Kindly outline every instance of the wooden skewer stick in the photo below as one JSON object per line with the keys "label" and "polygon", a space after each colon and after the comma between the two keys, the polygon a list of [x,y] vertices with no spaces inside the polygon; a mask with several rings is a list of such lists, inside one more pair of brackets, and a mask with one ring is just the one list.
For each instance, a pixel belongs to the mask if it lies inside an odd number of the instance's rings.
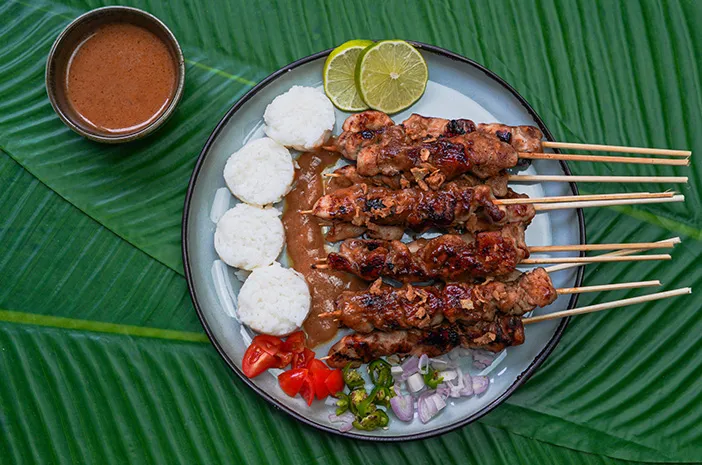
{"label": "wooden skewer stick", "polygon": [[331,177],[333,178],[338,177],[342,177],[342,175],[335,173],[322,173],[322,176],[327,177]]}
{"label": "wooden skewer stick", "polygon": [[620,243],[598,244],[585,244],[563,245],[537,246],[528,247],[530,253],[549,252],[578,251],[622,250],[633,250],[637,252],[645,250],[661,248],[672,248],[677,243],[669,239],[669,241],[641,243]]}
{"label": "wooden skewer stick", "polygon": [[575,154],[536,153],[519,152],[519,159],[536,159],[553,160],[576,161],[602,162],[611,163],[625,163],[636,164],[659,165],[689,166],[689,159],[645,158],[636,157],[597,155]]}
{"label": "wooden skewer stick", "polygon": [[500,205],[547,203],[553,203],[573,201],[610,200],[637,199],[669,198],[674,196],[675,192],[666,192],[654,193],[642,192],[640,193],[602,194],[580,195],[559,196],[526,198],[500,199],[495,200],[494,203]]}
{"label": "wooden skewer stick", "polygon": [[684,195],[674,195],[673,197],[665,198],[643,199],[606,200],[596,201],[570,202],[566,202],[550,204],[539,204],[535,205],[535,211],[547,211],[563,209],[579,208],[600,207],[622,205],[645,204],[665,203],[674,202],[684,202],[685,198]]}
{"label": "wooden skewer stick", "polygon": [[301,210],[297,213],[304,214],[312,214],[314,210],[310,209],[312,210]]}
{"label": "wooden skewer stick", "polygon": [[678,150],[634,147],[592,144],[573,143],[544,141],[541,145],[545,148],[551,148],[577,150],[602,151],[621,153],[630,153],[654,155],[680,156],[683,157],[690,156],[692,152],[685,150]]}
{"label": "wooden skewer stick", "polygon": [[520,262],[520,265],[535,264],[571,263],[584,263],[607,262],[645,261],[666,260],[670,260],[672,257],[668,254],[654,254],[650,255],[613,256],[604,255],[585,257],[553,257],[543,258],[525,259]]}
{"label": "wooden skewer stick", "polygon": [[671,176],[581,176],[559,175],[509,175],[508,180],[512,182],[578,182],[617,183],[688,183],[688,177],[683,176],[679,177]]}
{"label": "wooden skewer stick", "polygon": [[662,292],[636,297],[617,300],[600,304],[593,305],[532,317],[521,320],[525,325],[549,320],[590,313],[615,308],[668,298],[682,295],[691,294],[692,289],[689,287],[668,291]]}
{"label": "wooden skewer stick", "polygon": [[[545,268],[545,271],[549,273],[582,266],[585,264],[579,263],[566,263],[563,264],[552,266]],[[631,250],[620,250],[601,255],[599,257],[613,257],[620,256],[620,257],[634,254],[639,252],[643,252],[643,249],[633,249]],[[680,244],[682,240],[678,237],[674,237],[669,239],[656,242],[659,243],[665,243]]]}
{"label": "wooden skewer stick", "polygon": [[592,292],[597,292],[613,290],[629,289],[660,286],[661,282],[658,280],[650,280],[648,281],[630,282],[613,284],[597,285],[568,288],[560,288],[556,290],[559,295],[568,294],[572,294]]}

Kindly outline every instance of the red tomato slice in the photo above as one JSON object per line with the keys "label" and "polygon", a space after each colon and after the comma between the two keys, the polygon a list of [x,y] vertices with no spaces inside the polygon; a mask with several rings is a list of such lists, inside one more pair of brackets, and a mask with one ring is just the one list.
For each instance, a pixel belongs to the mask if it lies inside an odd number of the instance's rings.
{"label": "red tomato slice", "polygon": [[308,376],[308,370],[303,368],[304,369],[295,369],[286,371],[279,375],[278,380],[281,388],[285,393],[291,397],[296,396],[300,391],[304,382]]}
{"label": "red tomato slice", "polygon": [[309,371],[313,382],[315,394],[318,399],[325,399],[330,393],[326,385],[326,380],[332,371],[321,361],[317,359],[313,359],[309,365]]}
{"label": "red tomato slice", "polygon": [[258,344],[253,343],[247,348],[242,361],[242,369],[245,375],[250,378],[254,378],[268,369],[277,366],[278,362],[275,356],[262,349]]}
{"label": "red tomato slice", "polygon": [[307,376],[304,380],[300,389],[299,393],[310,407],[314,399],[315,392],[311,376]]}
{"label": "red tomato slice", "polygon": [[306,334],[302,331],[298,331],[291,334],[286,340],[283,344],[282,349],[289,352],[297,353],[302,352],[306,347]]}
{"label": "red tomato slice", "polygon": [[276,368],[283,369],[287,367],[292,361],[293,357],[293,353],[284,351],[279,351],[275,356],[277,363]]}
{"label": "red tomato slice", "polygon": [[342,372],[339,368],[331,372],[327,377],[325,381],[326,386],[329,393],[334,396],[340,392],[344,390],[344,382]]}
{"label": "red tomato slice", "polygon": [[315,354],[313,351],[305,347],[302,352],[298,353],[293,353],[292,368],[306,368],[313,359],[314,361]]}
{"label": "red tomato slice", "polygon": [[274,336],[266,335],[258,335],[253,338],[252,345],[258,345],[262,349],[272,355],[276,355],[281,349],[283,342],[280,338]]}

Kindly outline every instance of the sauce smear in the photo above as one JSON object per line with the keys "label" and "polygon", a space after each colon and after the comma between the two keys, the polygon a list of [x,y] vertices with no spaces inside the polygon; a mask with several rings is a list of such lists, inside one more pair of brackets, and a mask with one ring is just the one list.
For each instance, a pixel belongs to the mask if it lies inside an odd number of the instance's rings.
{"label": "sauce smear", "polygon": [[334,310],[334,301],[343,290],[359,290],[366,287],[366,283],[346,273],[312,269],[312,265],[319,259],[326,257],[324,236],[316,218],[311,215],[303,215],[298,211],[311,209],[317,199],[323,195],[323,182],[321,174],[324,169],[338,161],[340,155],[324,151],[302,153],[297,161],[300,167],[297,171],[297,180],[295,186],[285,198],[285,208],[282,220],[285,228],[287,249],[293,268],[304,275],[311,291],[311,310],[303,326],[308,337],[308,346],[313,347],[334,337],[339,327],[337,321],[318,317],[322,313]]}
{"label": "sauce smear", "polygon": [[156,119],[165,109],[173,97],[176,87],[176,66],[175,61],[166,44],[153,33],[144,28],[126,23],[110,23],[99,27],[79,44],[70,57],[66,75],[66,92],[68,100],[85,125],[100,132],[115,134],[132,132],[144,127]]}

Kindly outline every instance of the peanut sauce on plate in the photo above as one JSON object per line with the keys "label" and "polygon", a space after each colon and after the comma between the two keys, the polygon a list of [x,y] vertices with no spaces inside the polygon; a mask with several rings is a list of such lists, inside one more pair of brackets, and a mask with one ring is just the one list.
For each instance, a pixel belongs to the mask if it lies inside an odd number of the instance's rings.
{"label": "peanut sauce on plate", "polygon": [[70,57],[66,74],[66,94],[70,103],[84,125],[104,133],[117,134],[135,131],[144,127],[159,117],[169,104],[175,93],[177,76],[176,63],[166,44],[153,33],[142,27],[126,23],[109,23],[101,26],[79,43]]}
{"label": "peanut sauce on plate", "polygon": [[300,214],[299,211],[311,209],[317,199],[325,193],[321,173],[326,167],[335,164],[339,158],[338,154],[324,151],[303,153],[297,160],[300,168],[296,172],[296,182],[294,187],[285,198],[285,208],[282,219],[286,233],[287,252],[294,269],[303,274],[309,286],[312,299],[310,313],[303,326],[308,338],[308,346],[313,347],[334,338],[339,326],[336,321],[318,317],[321,313],[334,310],[334,302],[341,292],[348,289],[359,290],[365,287],[366,283],[346,273],[312,269],[312,265],[319,259],[327,256],[324,246],[325,242],[321,227],[314,216]]}

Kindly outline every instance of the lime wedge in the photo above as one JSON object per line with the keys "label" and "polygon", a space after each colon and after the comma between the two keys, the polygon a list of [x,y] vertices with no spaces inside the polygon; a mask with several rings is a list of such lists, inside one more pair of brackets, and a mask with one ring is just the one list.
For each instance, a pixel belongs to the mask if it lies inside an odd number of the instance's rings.
{"label": "lime wedge", "polygon": [[428,79],[428,66],[419,51],[407,42],[400,40],[388,40],[379,42],[365,49],[358,59],[355,76],[357,88],[362,99],[370,108],[391,114],[406,109],[418,100],[424,92]]}
{"label": "lime wedge", "polygon": [[373,44],[371,40],[351,40],[334,49],[326,59],[323,70],[323,80],[325,93],[335,106],[344,111],[360,111],[368,108],[358,94],[355,83],[355,71],[358,57],[364,49]]}

